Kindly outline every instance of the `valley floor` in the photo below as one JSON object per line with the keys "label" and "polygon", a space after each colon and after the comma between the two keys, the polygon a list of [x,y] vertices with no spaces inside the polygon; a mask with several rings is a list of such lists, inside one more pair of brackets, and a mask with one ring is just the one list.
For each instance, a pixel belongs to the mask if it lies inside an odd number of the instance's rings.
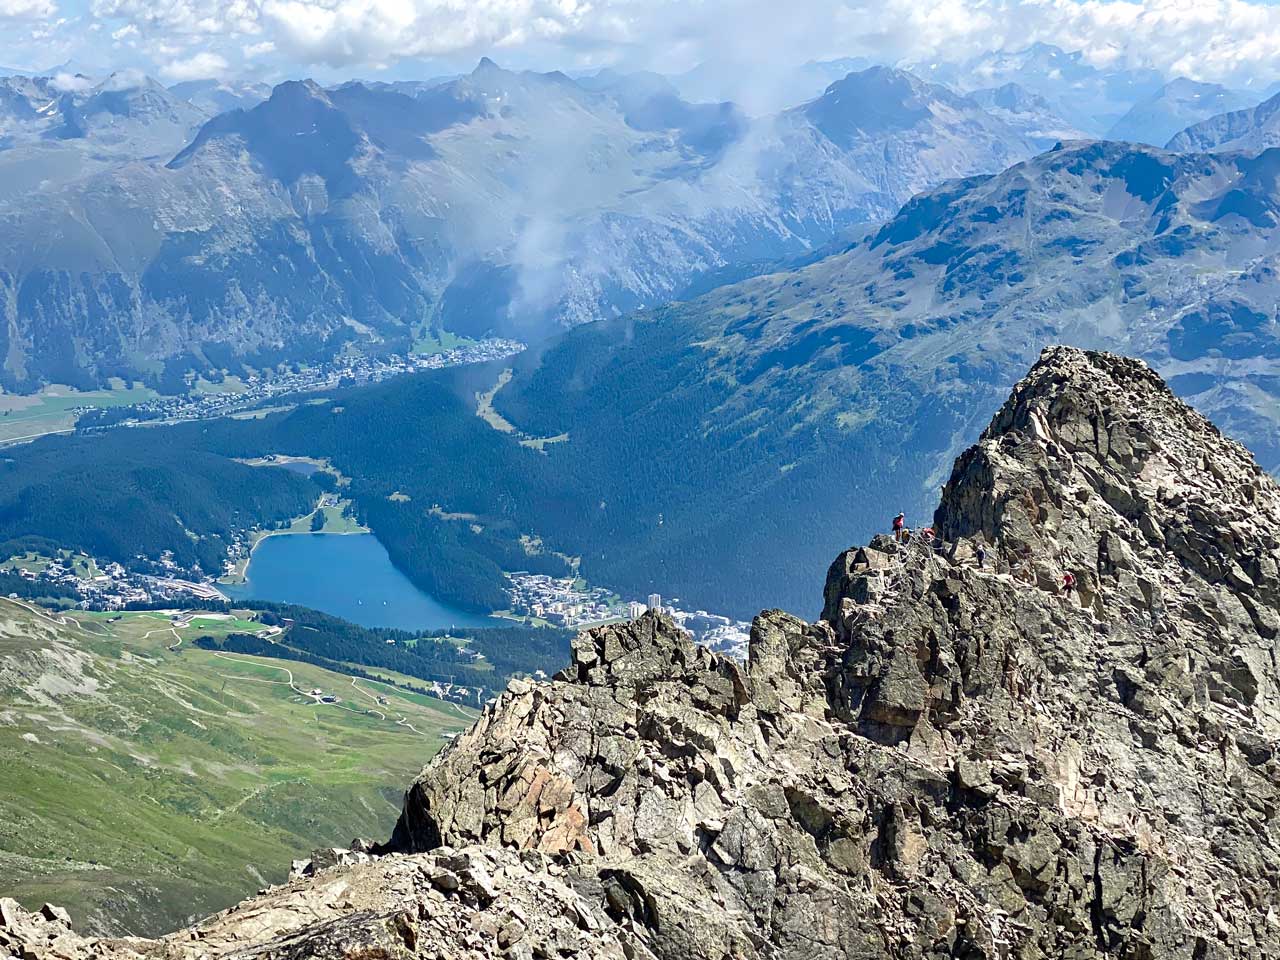
{"label": "valley floor", "polygon": [[66,904],[83,929],[149,934],[229,905],[263,885],[282,880],[291,860],[323,844],[346,844],[356,836],[387,836],[400,807],[398,790],[473,714],[457,706],[307,665],[200,649],[191,643],[198,637],[276,630],[238,616],[166,612],[48,614],[13,600],[0,600],[0,896],[14,896],[31,907],[53,898]]}

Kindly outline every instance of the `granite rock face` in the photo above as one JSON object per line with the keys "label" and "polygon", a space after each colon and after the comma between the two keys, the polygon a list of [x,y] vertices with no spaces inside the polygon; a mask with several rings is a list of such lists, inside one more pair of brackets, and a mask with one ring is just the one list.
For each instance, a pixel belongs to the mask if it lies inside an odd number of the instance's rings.
{"label": "granite rock face", "polygon": [[757,617],[745,666],[696,647],[661,614],[586,631],[574,643],[572,664],[548,683],[514,682],[471,728],[433,761],[410,788],[395,835],[366,862],[325,867],[164,941],[79,941],[56,917],[0,916],[0,943],[17,956],[361,956],[715,958],[1175,958],[1280,957],[1280,866],[1277,645],[1280,628],[1280,490],[1243,449],[1182,403],[1140,362],[1052,347],[1018,386],[977,444],[957,461],[934,520],[935,540],[881,538],[840,555],[827,576],[822,619],[812,625],[775,609]]}

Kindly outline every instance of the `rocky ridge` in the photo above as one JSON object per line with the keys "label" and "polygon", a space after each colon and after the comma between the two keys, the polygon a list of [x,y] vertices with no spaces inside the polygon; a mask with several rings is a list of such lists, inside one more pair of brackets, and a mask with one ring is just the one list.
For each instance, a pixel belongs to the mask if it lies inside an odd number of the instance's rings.
{"label": "rocky ridge", "polygon": [[[409,790],[395,834],[386,846],[299,878],[163,941],[77,939],[54,908],[32,915],[0,902],[0,946],[16,956],[321,957],[1072,957],[1195,958],[1280,956],[1280,838],[1277,831],[1280,597],[1280,489],[1240,446],[1183,403],[1140,361],[1050,347],[954,469],[932,523],[940,538],[901,545],[884,536],[842,554],[828,571],[822,617],[813,624],[773,609],[757,616],[745,666],[698,649],[663,615],[586,631],[574,643],[572,664],[548,683],[514,682],[470,730],[431,763]],[[1077,590],[1062,591],[1063,573],[1075,574]]]}
{"label": "rocky ridge", "polygon": [[1280,145],[1280,96],[1272,96],[1256,106],[1225,112],[1192,125],[1172,137],[1167,145],[1167,149],[1178,151],[1238,151],[1248,153],[1257,153]]}

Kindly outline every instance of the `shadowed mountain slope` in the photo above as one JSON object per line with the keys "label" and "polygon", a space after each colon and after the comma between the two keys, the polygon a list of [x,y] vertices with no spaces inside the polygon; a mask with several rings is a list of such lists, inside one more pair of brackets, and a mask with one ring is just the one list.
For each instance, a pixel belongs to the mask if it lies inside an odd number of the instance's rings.
{"label": "shadowed mountain slope", "polygon": [[[0,942],[28,957],[412,957],[807,958],[1249,958],[1275,952],[1280,846],[1276,815],[1280,686],[1277,668],[1280,490],[1243,449],[1175,397],[1144,364],[1111,355],[1050,348],[951,472],[935,520],[943,549],[881,537],[840,554],[827,575],[823,618],[811,624],[774,609],[757,616],[745,666],[696,648],[661,614],[582,633],[569,666],[548,683],[515,682],[412,785],[391,843],[331,868],[316,860],[294,881],[161,942],[81,941],[52,907],[35,916],[6,905]],[[1059,589],[1062,571],[1075,572],[1079,590]]]}
{"label": "shadowed mountain slope", "polygon": [[[308,80],[280,84],[263,103],[217,115],[168,156],[137,153],[107,163],[80,161],[70,170],[0,148],[0,166],[20,188],[0,193],[0,308],[13,320],[0,331],[6,385],[25,388],[50,379],[87,384],[112,375],[144,375],[161,382],[163,369],[227,369],[328,356],[352,342],[366,351],[405,350],[425,329],[535,339],[570,325],[670,300],[703,276],[813,250],[854,225],[887,217],[913,194],[955,176],[994,171],[1035,151],[1021,133],[972,102],[898,72],[875,70],[849,76],[801,108],[753,121],[730,104],[689,104],[653,77],[606,75],[578,83],[563,75],[507,72],[486,59],[468,76],[433,85],[349,83],[327,90]],[[157,86],[147,95],[196,108]]]}

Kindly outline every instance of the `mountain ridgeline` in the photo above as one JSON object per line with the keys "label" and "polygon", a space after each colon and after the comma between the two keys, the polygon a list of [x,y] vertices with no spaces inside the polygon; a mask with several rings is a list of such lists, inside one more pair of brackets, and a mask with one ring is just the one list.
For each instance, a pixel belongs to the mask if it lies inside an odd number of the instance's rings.
{"label": "mountain ridgeline", "polygon": [[[994,176],[958,181],[916,198],[888,223],[841,252],[807,266],[722,288],[694,302],[576,329],[537,357],[526,357],[494,405],[529,436],[570,435],[546,454],[587,491],[587,505],[557,527],[600,549],[584,556],[584,569],[605,582],[634,583],[634,569],[649,570],[655,588],[729,604],[736,585],[803,610],[805,587],[839,546],[831,510],[868,536],[902,509],[914,520],[924,514],[955,455],[1046,341],[1135,352],[1168,376],[1172,386],[1247,442],[1268,470],[1280,471],[1280,329],[1275,320],[1276,278],[1271,247],[1280,201],[1275,176],[1280,154],[1184,156],[1120,144],[1086,143],[1066,145]],[[763,565],[761,555],[786,559]]]}
{"label": "mountain ridgeline", "polygon": [[[189,451],[211,481],[222,458],[284,453],[325,457],[353,481],[348,493],[402,570],[433,595],[472,609],[502,609],[505,569],[568,575],[566,556],[580,558],[580,574],[631,597],[657,592],[706,608],[747,615],[745,597],[768,596],[793,609],[806,610],[813,583],[850,529],[868,537],[902,509],[914,524],[925,514],[953,459],[1046,341],[1138,354],[1168,378],[1172,387],[1249,444],[1266,470],[1280,471],[1280,336],[1274,256],[1280,153],[1180,155],[1125,144],[1073,143],[993,175],[960,180],[918,196],[883,226],[815,261],[715,290],[693,301],[586,324],[519,358],[492,405],[517,431],[502,434],[476,415],[476,396],[493,389],[500,371],[484,368],[402,378],[371,387],[335,391],[281,415],[55,439],[8,451],[0,483],[0,531],[7,537],[38,536],[126,561],[165,549],[157,523],[117,525],[120,487],[86,482],[85,476],[138,477],[137,458],[179,466]],[[208,568],[230,528],[278,520],[286,481],[261,469],[262,505],[239,515],[217,481],[191,509],[146,477],[129,483],[144,499],[126,508],[181,519],[183,556]],[[228,492],[253,479],[251,468],[222,460]]]}
{"label": "mountain ridgeline", "polygon": [[1257,98],[1227,88],[1219,84],[1202,83],[1180,78],[1167,84],[1151,96],[1139,102],[1107,132],[1107,139],[1121,140],[1161,147],[1186,128],[1223,114],[1253,106]]}
{"label": "mountain ridgeline", "polygon": [[[352,340],[365,350],[405,350],[426,329],[535,338],[567,325],[667,301],[707,274],[812,250],[853,226],[889,216],[912,194],[954,177],[998,170],[1036,150],[1021,131],[967,98],[886,67],[845,77],[808,104],[752,119],[730,104],[689,104],[658,76],[603,74],[577,82],[564,75],[507,72],[486,59],[468,76],[436,84],[344,84],[327,90],[310,81],[283,82],[260,104],[234,107],[194,129],[204,110],[159,87],[121,88],[130,108],[116,125],[88,124],[70,142],[59,131],[89,109],[65,107],[55,116],[37,102],[73,80],[10,78],[6,108],[25,139],[0,151],[0,164],[12,182],[41,188],[0,191],[0,309],[13,320],[0,329],[6,388],[29,388],[44,382],[97,383],[116,375],[167,383],[161,371],[218,370],[327,357]],[[127,128],[143,139],[151,116],[168,132],[112,163],[97,146]],[[213,86],[185,91],[206,107],[254,102],[256,91]]]}
{"label": "mountain ridgeline", "polygon": [[1109,69],[1096,66],[1084,51],[1069,51],[1044,42],[1036,42],[1020,50],[1000,50],[981,53],[963,62],[936,61],[914,65],[911,69],[921,77],[967,91],[991,90],[1012,83],[1051,104],[1053,110],[1089,137],[1101,137],[1138,103],[1156,95],[1167,80],[1153,69]]}
{"label": "mountain ridgeline", "polygon": [[1142,362],[1057,346],[1046,351],[951,471],[932,521],[941,541],[901,543],[886,535],[841,552],[826,574],[821,617],[810,623],[775,609],[757,616],[745,665],[698,649],[661,613],[584,632],[574,641],[571,663],[547,683],[518,680],[412,782],[391,839],[302,863],[290,882],[161,941],[84,940],[56,907],[34,914],[0,900],[0,945],[25,958],[414,957],[582,956],[652,960],[1074,957],[1222,960],[1273,955],[1280,943],[1272,918],[1280,907],[1279,759],[1280,489],[1242,447],[1178,399]]}

